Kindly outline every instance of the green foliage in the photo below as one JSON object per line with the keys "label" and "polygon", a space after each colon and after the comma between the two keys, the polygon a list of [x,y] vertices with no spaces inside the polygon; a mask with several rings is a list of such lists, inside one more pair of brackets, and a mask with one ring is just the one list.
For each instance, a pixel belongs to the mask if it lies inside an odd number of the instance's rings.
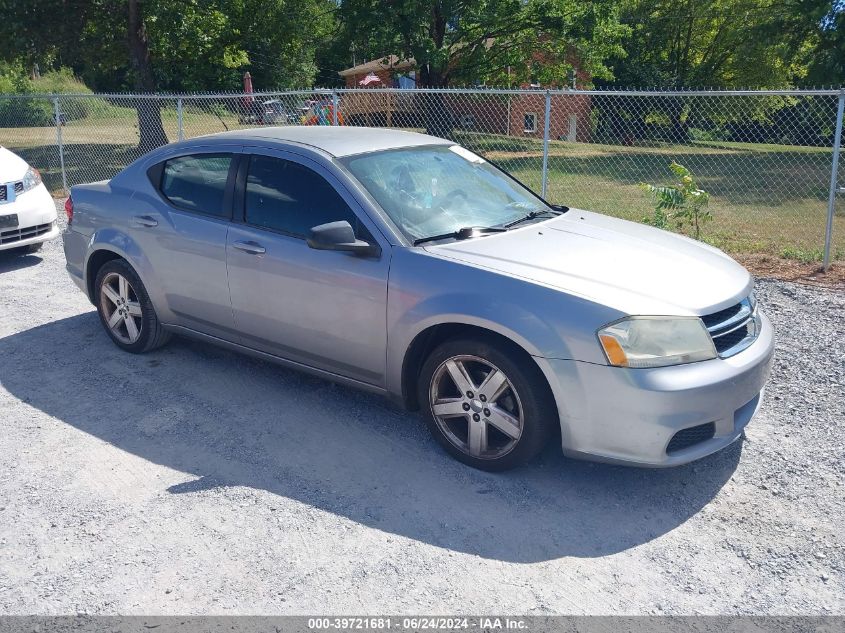
{"label": "green foliage", "polygon": [[730,141],[731,135],[731,131],[717,126],[709,129],[691,128],[688,131],[690,139],[694,141],[705,142]]}
{"label": "green foliage", "polygon": [[62,67],[57,70],[45,72],[39,77],[32,81],[32,90],[37,93],[60,94],[89,94],[93,91],[85,85],[79,78],[75,77],[70,68]]}
{"label": "green foliage", "polygon": [[392,54],[402,58],[415,58],[420,85],[437,87],[459,84],[512,85],[536,80],[547,85],[566,83],[568,72],[574,68],[588,75],[611,77],[605,62],[609,55],[624,55],[619,43],[628,29],[618,22],[618,3],[608,0],[585,3],[577,0],[480,0],[402,0],[386,3],[375,0],[343,0],[339,13],[344,36],[359,58],[378,59]]}
{"label": "green foliage", "polygon": [[[10,64],[0,62],[0,93],[23,95],[32,95],[28,98],[0,100],[0,127],[23,126],[54,126],[55,106],[53,100],[37,96],[44,94],[89,94],[93,92],[67,68],[63,68],[45,73],[34,80],[29,77],[20,63]],[[65,99],[60,102],[60,109],[66,122],[92,116],[113,113],[114,107],[101,98],[100,97]]]}
{"label": "green foliage", "polygon": [[817,36],[806,47],[809,66],[807,81],[810,85],[814,84],[825,85],[829,84],[838,85],[845,85],[845,4],[840,0],[833,3],[815,2],[829,12],[825,13],[819,22],[821,26]]}
{"label": "green foliage", "polygon": [[[781,250],[780,255],[783,258],[797,261],[803,264],[808,264],[822,262],[824,257],[824,251],[820,248],[802,248],[791,246],[786,246]],[[845,260],[845,248],[837,248],[832,251],[831,261],[840,261]]]}
{"label": "green foliage", "polygon": [[[38,94],[91,94],[92,90],[73,74],[69,68],[61,68],[57,70],[45,73],[32,82],[32,92]],[[99,116],[111,113],[115,109],[108,102],[101,98],[93,97],[87,98],[64,99],[60,103],[60,108],[65,121],[79,120],[91,116]],[[51,104],[48,124],[52,124],[53,114]]]}
{"label": "green foliage", "polygon": [[[677,87],[775,87],[845,83],[845,4],[840,0],[785,0],[773,4],[747,0],[498,0],[186,0],[143,0],[141,4],[156,89],[166,91],[239,90],[244,70],[252,73],[256,88],[264,89],[338,83],[337,71],[356,63],[391,55],[416,58],[422,84],[438,86],[478,84],[512,86],[531,81],[546,85],[567,84],[570,71],[577,70],[581,86],[593,79],[599,85]],[[4,17],[4,33],[0,41],[0,59],[30,70],[36,62],[44,73],[64,66],[98,92],[132,90],[135,80],[129,62],[126,0],[1,0],[0,12]],[[704,108],[693,102],[685,109],[668,101],[662,107],[675,129],[708,127],[695,120]],[[761,122],[794,105],[780,97],[753,100],[752,121]],[[745,107],[708,113],[719,127],[732,123],[733,112],[748,112]],[[0,89],[20,91],[5,78]]]}
{"label": "green foliage", "polygon": [[676,182],[670,185],[653,185],[642,182],[640,186],[653,197],[655,204],[654,215],[650,218],[644,218],[643,222],[662,228],[668,228],[672,225],[680,231],[691,228],[694,239],[700,239],[700,226],[714,218],[708,209],[709,199],[709,194],[698,187],[692,174],[687,168],[674,161],[668,166],[676,178]]}
{"label": "green foliage", "polygon": [[805,42],[813,38],[813,31],[818,29],[818,21],[813,20],[814,7],[829,4],[829,0],[785,0],[776,7],[754,0],[630,0],[623,5],[623,21],[632,25],[631,35],[623,44],[628,55],[612,62],[615,74],[622,85],[634,86],[685,87],[788,87],[807,74]]}
{"label": "green foliage", "polygon": [[[141,5],[155,87],[162,91],[200,91],[241,90],[243,72],[250,70],[256,89],[311,86],[317,71],[314,55],[334,30],[334,14],[338,6],[331,0],[186,0],[180,3],[169,0],[144,0]],[[0,0],[0,11],[4,15],[5,35],[0,40],[0,59],[20,60],[28,70],[36,62],[44,73],[60,66],[59,60],[71,66],[71,72],[97,91],[121,92],[135,88],[128,47],[128,10],[126,1],[106,0],[76,0],[70,10],[65,0]]]}
{"label": "green foliage", "polygon": [[[0,127],[25,126],[37,126],[50,125],[52,121],[52,109],[49,101],[25,98],[0,100]],[[20,95],[25,95],[33,92],[33,83],[27,76],[19,62],[0,62],[0,93],[6,93]]]}

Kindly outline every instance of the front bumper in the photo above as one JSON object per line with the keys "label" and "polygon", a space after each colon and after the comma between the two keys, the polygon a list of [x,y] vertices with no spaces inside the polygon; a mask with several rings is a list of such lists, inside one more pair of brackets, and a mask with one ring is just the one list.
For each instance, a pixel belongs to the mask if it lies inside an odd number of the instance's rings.
{"label": "front bumper", "polygon": [[[770,370],[774,344],[773,328],[763,313],[761,330],[755,342],[744,351],[731,357],[676,366],[651,369],[627,369],[576,361],[548,360],[560,413],[564,454],[575,457],[653,467],[675,466],[701,458],[723,448],[737,439],[758,409],[762,398],[762,392]],[[667,452],[670,440],[679,430],[714,422],[715,432],[712,438],[680,450]]]}
{"label": "front bumper", "polygon": [[0,250],[17,248],[50,240],[58,236],[61,232],[56,223],[57,217],[54,200],[47,191],[43,183],[30,191],[18,195],[14,201],[0,205],[0,215],[14,214],[18,215],[18,225],[14,227],[6,227],[0,228]]}

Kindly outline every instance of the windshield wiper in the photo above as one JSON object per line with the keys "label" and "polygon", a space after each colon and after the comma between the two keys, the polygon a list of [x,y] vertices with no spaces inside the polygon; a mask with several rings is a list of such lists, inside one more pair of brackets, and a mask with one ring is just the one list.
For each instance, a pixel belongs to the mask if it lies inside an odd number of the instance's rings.
{"label": "windshield wiper", "polygon": [[421,238],[414,240],[413,245],[416,246],[423,243],[451,238],[459,240],[469,239],[470,238],[492,233],[498,233],[506,231],[507,227],[475,227],[464,227],[453,232]]}
{"label": "windshield wiper", "polygon": [[541,209],[539,210],[532,210],[526,215],[502,225],[503,228],[507,229],[527,221],[535,219],[545,215],[553,217],[560,215],[562,211],[551,209]]}

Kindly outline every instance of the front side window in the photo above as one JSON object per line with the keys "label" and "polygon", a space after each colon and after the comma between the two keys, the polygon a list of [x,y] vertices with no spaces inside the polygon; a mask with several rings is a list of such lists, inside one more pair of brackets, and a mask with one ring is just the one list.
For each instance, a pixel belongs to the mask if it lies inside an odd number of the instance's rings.
{"label": "front side window", "polygon": [[283,232],[298,237],[307,237],[314,226],[336,221],[347,220],[361,239],[366,239],[366,231],[360,225],[354,213],[329,182],[312,170],[296,163],[278,158],[256,155],[251,157],[246,184],[245,199],[245,221],[251,225]]}
{"label": "front side window", "polygon": [[410,241],[453,232],[465,227],[481,227],[502,226],[523,217],[532,212],[550,211],[549,207],[537,196],[482,158],[459,146],[430,145],[394,150],[387,150],[351,156],[342,161],[370,193]]}
{"label": "front side window", "polygon": [[228,217],[228,209],[224,209],[224,196],[232,160],[231,154],[203,154],[178,157],[168,160],[164,165],[161,183],[161,193],[173,204],[184,209],[218,217]]}
{"label": "front side window", "polygon": [[536,132],[536,113],[524,113],[524,132],[531,133]]}

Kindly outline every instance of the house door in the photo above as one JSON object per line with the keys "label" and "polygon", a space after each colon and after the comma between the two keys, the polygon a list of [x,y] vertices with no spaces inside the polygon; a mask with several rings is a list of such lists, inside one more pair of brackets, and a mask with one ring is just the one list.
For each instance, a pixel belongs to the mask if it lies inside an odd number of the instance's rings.
{"label": "house door", "polygon": [[577,121],[578,119],[577,114],[569,114],[569,126],[567,138],[567,141],[572,142],[576,142],[577,138]]}

